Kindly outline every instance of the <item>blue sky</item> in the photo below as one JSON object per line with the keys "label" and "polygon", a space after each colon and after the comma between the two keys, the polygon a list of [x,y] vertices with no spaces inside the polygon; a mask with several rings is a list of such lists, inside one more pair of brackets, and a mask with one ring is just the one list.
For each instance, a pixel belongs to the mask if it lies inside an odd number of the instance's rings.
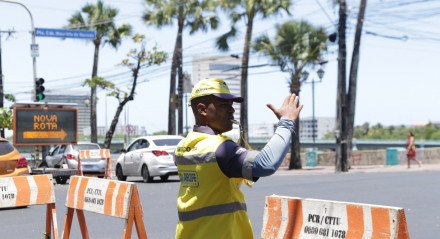
{"label": "blue sky", "polygon": [[[440,1],[402,0],[370,0],[368,4],[362,44],[359,70],[357,103],[355,120],[357,125],[366,122],[372,124],[380,123],[384,125],[409,125],[432,121],[440,121],[440,102],[438,94],[440,88],[438,68],[440,60]],[[37,59],[37,75],[46,79],[45,85],[48,93],[52,92],[89,91],[87,87],[80,87],[83,80],[91,76],[93,45],[80,40],[48,38],[36,38],[41,54]],[[0,1],[0,30],[4,31],[13,29],[17,32],[9,37],[2,35],[2,55],[4,82],[4,92],[15,94],[18,101],[29,101],[32,84],[32,59],[30,55],[30,19],[28,13],[20,6]],[[149,133],[167,129],[167,119],[169,80],[169,61],[160,67],[147,70],[138,88],[135,100],[129,103],[128,116],[129,123],[145,126]],[[284,96],[288,94],[287,81],[288,75],[280,72],[278,68],[268,66],[249,70],[249,124],[276,122],[276,117],[265,107],[266,103],[281,104]],[[275,31],[275,24],[287,21],[304,19],[315,25],[325,27],[328,33],[334,32],[337,21],[337,12],[327,0],[298,0],[291,10],[292,16],[285,15],[267,20],[258,19],[255,25],[254,38],[262,34],[272,36]],[[161,49],[171,54],[174,46],[176,31],[174,26],[158,29],[144,25],[140,19],[144,8],[141,1],[134,0],[104,1],[121,10],[116,24],[128,23],[133,25],[135,31],[146,35],[152,46],[156,44]],[[67,24],[67,19],[89,1],[76,1],[30,0],[20,2],[26,5],[32,13],[36,28],[61,28]],[[240,28],[242,34],[240,38],[232,43],[231,51],[227,53],[218,52],[214,47],[214,38],[228,29],[228,22],[223,20],[219,30],[210,32],[184,36],[184,70],[191,73],[191,57],[201,55],[241,54],[243,46],[244,28]],[[325,73],[322,83],[317,84],[315,89],[316,117],[334,117],[336,112],[337,46],[331,45],[327,58],[329,62],[325,67]],[[100,75],[114,81],[120,88],[125,88],[130,78],[128,74],[116,74],[128,71],[117,65],[132,46],[127,39],[117,51],[108,47],[101,48],[99,71]],[[110,97],[106,97],[104,91],[99,91],[98,124],[105,125],[106,118],[110,123],[116,107],[116,100]],[[311,84],[303,85],[300,97],[304,108],[301,117],[310,117],[312,113],[312,103]],[[348,35],[349,57],[351,54],[352,39],[358,6],[358,1],[349,1],[350,18]],[[268,63],[266,58],[257,54],[251,54],[251,65]],[[317,78],[312,73],[308,78]],[[119,121],[125,121],[123,115]]]}

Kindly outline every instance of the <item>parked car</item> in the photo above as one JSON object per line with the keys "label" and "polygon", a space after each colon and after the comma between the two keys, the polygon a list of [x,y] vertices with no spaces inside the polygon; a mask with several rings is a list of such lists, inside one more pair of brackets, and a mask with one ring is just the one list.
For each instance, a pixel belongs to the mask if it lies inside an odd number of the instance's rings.
{"label": "parked car", "polygon": [[0,137],[0,177],[4,177],[17,176],[29,173],[28,168],[28,163],[25,157],[22,156],[19,152],[10,142],[5,139]]}
{"label": "parked car", "polygon": [[[57,145],[51,148],[47,156],[46,155],[46,160],[48,167],[56,168],[60,168],[63,164],[67,164],[68,169],[78,169],[78,156],[80,150],[99,150],[100,148],[99,144],[93,143],[77,143],[79,144]],[[106,166],[106,160],[99,158],[84,158],[86,159],[81,159],[82,169],[83,172],[92,173],[104,173]]]}
{"label": "parked car", "polygon": [[174,162],[174,152],[178,143],[184,138],[182,136],[174,135],[159,135],[155,136],[145,136],[137,138],[125,149],[123,149],[121,154],[117,161],[115,170],[118,180],[123,181],[127,180],[127,176],[142,176],[144,182],[151,182],[155,176],[159,176],[162,181],[167,181],[170,175],[177,175],[177,168]]}

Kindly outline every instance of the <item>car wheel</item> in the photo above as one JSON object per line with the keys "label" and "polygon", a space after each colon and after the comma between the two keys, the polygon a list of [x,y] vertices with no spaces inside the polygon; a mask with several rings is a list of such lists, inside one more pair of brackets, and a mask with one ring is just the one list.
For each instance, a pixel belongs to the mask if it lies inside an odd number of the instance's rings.
{"label": "car wheel", "polygon": [[143,179],[143,180],[145,183],[149,183],[153,181],[153,177],[151,177],[148,170],[148,167],[145,165],[142,166],[142,171],[141,171]]}
{"label": "car wheel", "polygon": [[169,177],[169,175],[163,175],[159,177],[161,178],[161,181],[167,181]]}
{"label": "car wheel", "polygon": [[59,184],[66,184],[68,178],[66,177],[55,177],[56,183]]}
{"label": "car wheel", "polygon": [[116,176],[119,181],[126,181],[127,177],[128,176],[124,176],[123,173],[121,165],[118,164],[116,167]]}

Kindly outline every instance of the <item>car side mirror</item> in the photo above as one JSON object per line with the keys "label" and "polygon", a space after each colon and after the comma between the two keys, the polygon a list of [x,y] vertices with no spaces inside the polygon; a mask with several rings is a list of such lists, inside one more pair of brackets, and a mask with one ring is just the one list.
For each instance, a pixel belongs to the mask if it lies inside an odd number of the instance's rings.
{"label": "car side mirror", "polygon": [[120,152],[122,153],[126,153],[127,152],[126,149],[121,149]]}

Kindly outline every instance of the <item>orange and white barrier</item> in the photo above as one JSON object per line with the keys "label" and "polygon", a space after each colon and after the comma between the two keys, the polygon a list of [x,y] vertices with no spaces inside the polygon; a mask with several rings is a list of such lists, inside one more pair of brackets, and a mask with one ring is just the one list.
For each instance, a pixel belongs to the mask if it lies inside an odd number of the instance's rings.
{"label": "orange and white barrier", "polygon": [[263,227],[261,234],[261,238],[290,238],[301,239],[305,238],[322,239],[328,238],[367,239],[410,239],[403,208],[374,205],[342,202],[279,196],[274,195],[266,197],[266,204],[264,212]]}
{"label": "orange and white barrier", "polygon": [[46,214],[46,228],[45,234],[46,238],[51,238],[51,234],[56,239],[58,238],[58,232],[56,216],[55,202],[55,198],[52,175],[37,175],[33,176],[21,176],[0,178],[0,208],[27,206],[38,205],[47,205]]}
{"label": "orange and white barrier", "polygon": [[[111,170],[110,165],[111,167],[110,158],[110,153],[109,149],[100,149],[98,150],[81,150],[79,151],[78,160],[78,174],[81,176],[85,175],[84,174],[82,168],[81,158],[82,159],[89,159],[91,158],[96,159],[106,160],[106,166],[105,173],[103,174],[93,174],[93,177],[94,176],[104,176],[104,178],[110,178],[111,174]],[[87,175],[92,175],[91,173]]]}
{"label": "orange and white barrier", "polygon": [[126,219],[126,226],[123,232],[122,238],[131,238],[133,223],[134,222],[136,227],[138,238],[142,239],[147,238],[146,231],[143,222],[143,214],[136,185],[134,183],[122,182],[114,180],[99,179],[90,177],[72,176],[71,178],[65,205],[68,209],[65,218],[63,234],[63,239],[69,239],[74,210],[76,210],[81,231],[82,238],[89,238],[88,232],[83,211],[88,211],[119,218]]}

